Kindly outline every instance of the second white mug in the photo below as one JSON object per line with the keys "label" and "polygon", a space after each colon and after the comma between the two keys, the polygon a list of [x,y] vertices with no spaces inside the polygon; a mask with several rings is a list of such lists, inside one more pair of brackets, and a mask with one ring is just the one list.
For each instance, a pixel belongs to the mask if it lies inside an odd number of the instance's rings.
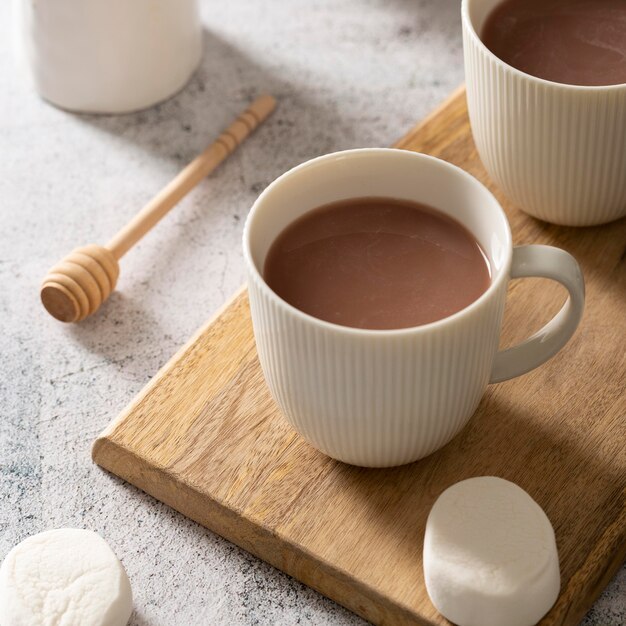
{"label": "second white mug", "polygon": [[[293,427],[311,444],[333,458],[356,465],[378,467],[398,465],[414,461],[442,447],[460,431],[473,414],[488,384],[521,375],[546,361],[565,345],[581,320],[584,302],[584,286],[581,271],[573,257],[561,249],[538,245],[513,248],[509,226],[503,210],[488,189],[463,170],[433,157],[401,150],[385,149],[363,149],[330,154],[299,165],[274,181],[257,199],[246,221],[243,241],[254,333],[261,365],[272,395]],[[397,198],[427,204],[461,222],[477,239],[489,260],[492,276],[491,285],[476,301],[457,313],[428,325],[396,330],[364,330],[328,323],[298,310],[279,297],[263,279],[264,264],[270,246],[281,231],[302,214],[321,205],[345,199],[372,196]],[[508,281],[521,276],[544,276],[564,284],[570,295],[562,310],[541,330],[521,345],[497,352]]]}
{"label": "second white mug", "polygon": [[581,226],[600,224],[626,216],[626,84],[603,86],[581,86],[556,83],[529,75],[514,68],[497,57],[481,42],[480,35],[486,19],[500,0],[462,0],[463,36],[468,107],[472,131],[478,152],[488,173],[509,198],[530,215],[555,224]]}

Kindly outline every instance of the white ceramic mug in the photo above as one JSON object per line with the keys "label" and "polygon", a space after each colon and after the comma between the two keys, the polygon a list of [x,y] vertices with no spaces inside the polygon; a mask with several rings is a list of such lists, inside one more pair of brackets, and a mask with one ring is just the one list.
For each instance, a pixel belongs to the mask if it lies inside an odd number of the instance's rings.
{"label": "white ceramic mug", "polygon": [[[272,394],[290,423],[308,442],[331,457],[351,464],[376,467],[391,466],[412,462],[440,448],[460,431],[474,412],[489,382],[498,382],[523,374],[544,362],[565,346],[581,319],[584,303],[584,282],[578,263],[566,251],[536,244],[513,249],[509,226],[502,208],[485,186],[460,168],[430,156],[395,149],[363,149],[334,153],[307,162],[278,177],[257,199],[246,221],[243,243],[254,332],[261,366]],[[338,200],[366,196],[392,197],[424,203],[456,218],[472,232],[488,257],[492,274],[491,285],[481,297],[456,314],[423,326],[394,330],[365,330],[336,325],[311,316],[291,306],[272,291],[262,277],[267,252],[277,235],[291,222],[310,209]],[[544,276],[564,284],[570,295],[560,312],[541,330],[519,346],[497,352],[508,281],[521,276]]]}
{"label": "white ceramic mug", "polygon": [[626,84],[607,86],[581,86],[561,84],[531,76],[512,67],[493,54],[481,41],[479,35],[489,14],[502,0],[462,0],[463,35],[468,108],[472,130],[478,152],[488,173],[509,198],[530,215],[557,224],[576,226],[601,224],[626,216]]}
{"label": "white ceramic mug", "polygon": [[51,103],[68,110],[97,113],[122,113],[144,108],[170,97],[184,86],[199,64],[202,48],[202,33],[197,0],[13,0],[15,23],[15,40],[18,56],[40,95]]}

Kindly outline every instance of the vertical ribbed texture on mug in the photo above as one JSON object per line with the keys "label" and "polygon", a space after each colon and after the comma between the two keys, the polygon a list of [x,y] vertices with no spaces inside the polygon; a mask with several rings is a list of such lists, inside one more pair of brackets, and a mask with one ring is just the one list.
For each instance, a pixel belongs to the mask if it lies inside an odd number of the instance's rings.
{"label": "vertical ribbed texture on mug", "polygon": [[465,424],[475,410],[486,387],[498,341],[506,293],[506,281],[475,306],[444,324],[430,326],[426,333],[418,330],[399,333],[357,333],[337,326],[320,324],[296,312],[273,294],[255,274],[249,273],[249,291],[254,329],[261,365],[271,392],[290,423],[310,443],[328,455],[348,463],[367,466],[392,466],[414,461],[445,445]]}
{"label": "vertical ribbed texture on mug", "polygon": [[529,214],[553,223],[576,226],[605,223],[626,215],[626,85],[607,88],[578,88],[538,80],[514,70],[491,54],[478,39],[464,19],[463,31],[468,107],[474,140],[486,170],[512,201]]}

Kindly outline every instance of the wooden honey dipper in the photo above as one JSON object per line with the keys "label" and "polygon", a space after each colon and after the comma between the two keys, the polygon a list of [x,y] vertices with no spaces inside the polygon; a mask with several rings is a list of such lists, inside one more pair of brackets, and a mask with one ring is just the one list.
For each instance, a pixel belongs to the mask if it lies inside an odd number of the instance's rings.
{"label": "wooden honey dipper", "polygon": [[274,110],[276,103],[273,97],[265,95],[255,100],[209,147],[185,167],[176,177],[139,211],[137,215],[104,246],[93,244],[76,249],[50,269],[43,282],[40,293],[43,305],[52,316],[63,322],[77,322],[94,313],[115,288],[119,274],[118,260],[136,243],[193,188],[235,150]]}

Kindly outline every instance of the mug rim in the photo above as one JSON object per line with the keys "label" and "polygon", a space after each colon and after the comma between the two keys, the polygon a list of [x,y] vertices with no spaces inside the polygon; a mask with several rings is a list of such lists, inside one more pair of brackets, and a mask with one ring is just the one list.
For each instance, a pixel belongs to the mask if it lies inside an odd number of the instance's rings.
{"label": "mug rim", "polygon": [[462,0],[461,10],[463,23],[468,27],[469,34],[484,52],[502,66],[514,74],[550,87],[566,90],[586,92],[596,92],[626,90],[626,82],[606,85],[577,85],[569,83],[563,83],[538,77],[518,69],[503,60],[491,51],[484,43],[475,28],[472,20],[469,14],[469,5],[473,0]]}
{"label": "mug rim", "polygon": [[[513,249],[512,238],[509,222],[500,203],[486,186],[473,176],[461,168],[440,158],[416,152],[393,148],[360,148],[329,153],[306,161],[288,170],[275,179],[258,197],[252,205],[245,222],[243,234],[243,246],[244,258],[248,271],[263,291],[291,313],[305,322],[312,323],[326,330],[347,334],[371,337],[398,337],[404,335],[420,334],[451,325],[479,308],[499,291],[503,282],[508,281]],[[282,298],[268,285],[252,257],[251,246],[251,225],[260,206],[272,192],[286,180],[301,171],[322,162],[364,153],[377,155],[390,154],[399,155],[403,158],[415,159],[416,162],[424,160],[435,162],[439,166],[450,170],[451,174],[465,178],[469,183],[479,188],[481,193],[489,195],[503,218],[505,242],[505,255],[500,269],[487,288],[480,296],[465,307],[449,316],[422,325],[390,329],[365,329],[337,324],[321,319],[302,311]]]}

